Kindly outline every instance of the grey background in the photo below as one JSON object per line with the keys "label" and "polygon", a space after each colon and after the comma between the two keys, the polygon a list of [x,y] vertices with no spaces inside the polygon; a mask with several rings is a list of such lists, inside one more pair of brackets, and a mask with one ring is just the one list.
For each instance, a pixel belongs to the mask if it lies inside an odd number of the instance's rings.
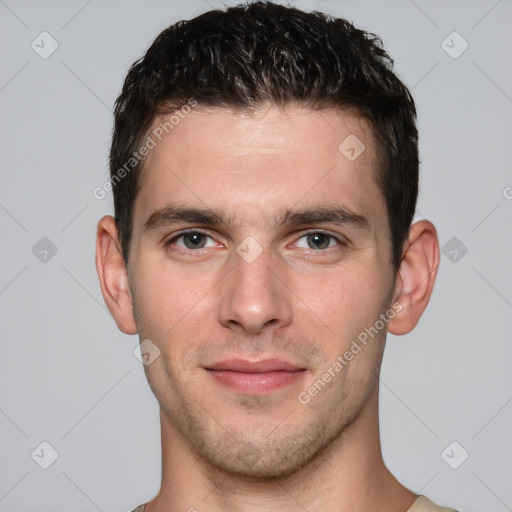
{"label": "grey background", "polygon": [[[0,359],[0,512],[127,511],[156,495],[160,482],[160,441],[158,407],[146,381],[141,362],[133,355],[139,339],[120,334],[103,303],[94,266],[95,225],[101,216],[112,211],[111,194],[98,201],[91,192],[108,178],[107,160],[112,124],[111,110],[129,65],[142,54],[160,31],[173,22],[221,5],[216,0],[162,1],[0,1],[0,134],[1,168],[0,213],[2,248],[0,255],[0,308],[2,320],[2,355]],[[384,459],[401,483],[441,504],[467,512],[512,510],[512,444],[511,440],[512,400],[511,344],[512,282],[510,264],[512,253],[512,143],[512,1],[297,1],[293,4],[307,10],[317,9],[352,20],[359,27],[379,34],[396,62],[397,71],[412,91],[418,106],[422,173],[418,218],[426,217],[436,224],[444,251],[432,301],[418,327],[406,337],[389,337],[381,377],[381,427]],[[30,45],[45,30],[59,43],[56,51],[44,60]],[[43,440],[54,448],[59,456],[47,470],[37,465],[52,455]],[[445,52],[458,53],[464,45],[455,30],[470,44],[457,59]],[[456,470],[449,466],[460,464],[464,449],[470,455]]]}

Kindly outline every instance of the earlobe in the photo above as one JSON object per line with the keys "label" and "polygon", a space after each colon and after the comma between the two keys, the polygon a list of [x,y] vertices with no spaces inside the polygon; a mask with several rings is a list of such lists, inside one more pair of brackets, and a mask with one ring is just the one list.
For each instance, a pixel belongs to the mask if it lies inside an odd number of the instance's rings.
{"label": "earlobe", "polygon": [[416,326],[430,299],[435,281],[439,264],[440,256],[439,246],[436,229],[432,223],[425,220],[421,220],[412,225],[404,249],[404,253],[397,277],[395,288],[394,302],[400,303],[402,307],[393,319],[388,323],[388,331],[393,334],[399,335],[408,333]]}
{"label": "earlobe", "polygon": [[134,317],[132,299],[128,283],[127,269],[122,254],[115,220],[110,216],[105,216],[98,222],[96,245],[96,267],[104,300],[119,329],[126,334],[137,334],[137,329]]}

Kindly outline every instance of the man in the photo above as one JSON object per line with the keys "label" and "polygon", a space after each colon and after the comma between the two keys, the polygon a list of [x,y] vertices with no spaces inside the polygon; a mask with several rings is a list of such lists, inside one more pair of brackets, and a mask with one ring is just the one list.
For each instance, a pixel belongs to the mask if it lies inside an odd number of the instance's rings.
{"label": "man", "polygon": [[404,335],[415,327],[430,299],[440,258],[435,226],[425,220],[412,224],[418,190],[418,155],[415,105],[408,91],[391,70],[392,64],[377,37],[359,30],[346,21],[269,3],[258,2],[204,14],[164,30],[129,72],[116,105],[110,165],[116,217],[105,216],[98,224],[96,262],[103,296],[121,332],[139,335],[148,381],[161,407],[162,477],[160,493],[136,512],[217,511],[406,512],[449,511],[404,487],[385,466],[381,453],[378,417],[379,374],[387,332]]}

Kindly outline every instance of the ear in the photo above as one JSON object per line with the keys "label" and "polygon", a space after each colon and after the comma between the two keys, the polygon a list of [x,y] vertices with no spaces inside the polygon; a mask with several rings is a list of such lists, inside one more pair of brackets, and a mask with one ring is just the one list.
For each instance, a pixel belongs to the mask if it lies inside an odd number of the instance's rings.
{"label": "ear", "polygon": [[110,216],[105,216],[98,222],[96,245],[96,267],[104,300],[118,327],[124,334],[137,334],[137,329],[134,316],[132,296],[128,284],[127,270],[122,253],[114,218]]}
{"label": "ear", "polygon": [[404,245],[404,251],[397,277],[393,303],[399,303],[402,307],[388,324],[388,331],[393,334],[400,335],[408,333],[416,326],[430,299],[438,269],[440,258],[440,252],[436,229],[432,223],[425,220],[421,220],[412,225],[409,231],[408,239]]}

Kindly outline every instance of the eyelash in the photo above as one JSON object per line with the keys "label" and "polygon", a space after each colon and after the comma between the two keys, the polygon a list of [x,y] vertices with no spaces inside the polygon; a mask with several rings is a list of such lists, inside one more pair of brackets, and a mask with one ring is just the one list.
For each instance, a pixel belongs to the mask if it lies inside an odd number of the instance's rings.
{"label": "eyelash", "polygon": [[[178,251],[185,252],[190,254],[195,252],[199,253],[201,248],[197,249],[191,249],[178,247],[178,248],[172,246],[176,241],[182,237],[187,234],[200,234],[209,237],[213,239],[213,236],[208,232],[197,229],[188,230],[182,231],[168,239],[164,242],[164,246],[169,249],[173,251]],[[347,242],[329,233],[323,231],[315,230],[304,232],[297,240],[298,240],[312,234],[322,234],[327,236],[333,239],[337,242],[339,246],[348,246]],[[325,249],[308,249],[312,252],[318,253],[325,252],[329,249],[331,249],[334,247],[329,247]]]}

